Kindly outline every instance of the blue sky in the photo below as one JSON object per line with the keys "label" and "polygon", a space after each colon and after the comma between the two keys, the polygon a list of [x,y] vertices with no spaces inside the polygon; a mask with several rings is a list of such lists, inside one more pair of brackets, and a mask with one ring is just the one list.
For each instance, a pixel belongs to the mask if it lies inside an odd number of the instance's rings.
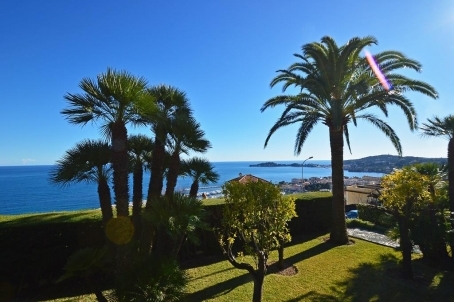
{"label": "blue sky", "polygon": [[[276,131],[265,150],[263,144],[269,130],[284,108],[276,108],[260,113],[261,106],[268,99],[281,93],[280,87],[270,88],[269,84],[278,69],[286,68],[295,61],[293,54],[299,52],[303,44],[318,41],[325,35],[331,36],[341,45],[353,37],[371,35],[378,39],[380,45],[369,48],[372,53],[385,50],[398,50],[423,64],[423,73],[407,73],[411,77],[428,82],[436,88],[440,97],[437,101],[418,94],[409,95],[416,108],[420,123],[435,115],[443,116],[453,114],[454,88],[452,72],[454,68],[454,2],[449,0],[430,1],[388,0],[378,1],[263,1],[220,0],[216,1],[58,1],[26,1],[4,0],[0,5],[0,86],[1,96],[0,123],[0,165],[52,164],[78,142],[86,138],[99,139],[100,133],[95,125],[77,126],[69,124],[59,112],[66,107],[63,94],[80,92],[78,84],[83,77],[94,78],[110,66],[148,79],[150,85],[163,83],[175,86],[186,92],[195,114],[213,147],[205,156],[212,161],[232,161],[303,160],[310,156],[323,161],[330,158],[327,127],[321,124],[315,128],[306,143],[300,156],[296,157],[293,152],[297,125]],[[447,141],[440,138],[424,138],[409,130],[403,114],[397,110],[391,110],[387,120],[401,139],[404,156],[446,157]],[[357,128],[350,127],[352,155],[345,148],[345,160],[381,154],[397,154],[390,141],[377,129],[360,121]],[[148,129],[130,129],[130,133],[152,134]]]}

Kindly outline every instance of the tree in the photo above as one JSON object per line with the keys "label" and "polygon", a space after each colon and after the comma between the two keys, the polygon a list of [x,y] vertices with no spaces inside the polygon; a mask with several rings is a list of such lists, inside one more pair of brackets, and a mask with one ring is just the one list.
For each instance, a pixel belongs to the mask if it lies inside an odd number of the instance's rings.
{"label": "tree", "polygon": [[140,135],[133,135],[128,138],[128,150],[130,155],[133,173],[133,203],[132,216],[136,238],[139,234],[141,229],[141,215],[143,196],[143,174],[144,168],[147,169],[149,160],[154,146],[153,140],[147,136],[139,134]]}
{"label": "tree", "polygon": [[195,198],[197,195],[199,187],[199,183],[206,185],[210,183],[216,183],[219,179],[219,173],[215,172],[212,164],[207,160],[202,158],[196,157],[192,157],[191,159],[183,160],[181,170],[183,176],[191,177],[193,181],[190,189],[189,196]]}
{"label": "tree", "polygon": [[448,193],[450,205],[451,218],[451,222],[454,229],[454,115],[449,115],[444,118],[440,118],[436,116],[431,119],[428,119],[428,123],[423,123],[423,126],[420,128],[423,136],[428,136],[443,137],[449,140],[448,147]]}
{"label": "tree", "polygon": [[404,278],[413,279],[413,272],[411,262],[412,243],[410,237],[410,221],[412,214],[418,207],[422,207],[427,200],[430,200],[430,193],[428,189],[430,185],[428,177],[419,173],[415,167],[405,167],[402,169],[397,169],[392,173],[383,177],[381,184],[383,188],[380,198],[383,204],[397,220],[399,229],[400,243],[403,258],[402,263],[402,273]]}
{"label": "tree", "polygon": [[[225,204],[220,235],[220,243],[229,261],[236,268],[246,270],[253,276],[254,286],[253,301],[262,301],[262,290],[264,278],[267,271],[267,262],[270,251],[280,247],[280,241],[289,242],[291,237],[286,223],[296,216],[294,200],[287,197],[283,197],[279,189],[271,183],[260,181],[246,183],[230,182],[224,184],[223,191],[225,198]],[[252,256],[255,262],[255,268],[249,263],[239,261],[232,250],[232,245],[239,240],[243,246],[243,251],[239,254]]]}
{"label": "tree", "polygon": [[421,81],[411,79],[395,72],[404,67],[417,71],[421,71],[421,64],[396,51],[385,51],[375,55],[375,61],[392,86],[390,90],[382,86],[365,57],[360,54],[365,48],[378,42],[374,37],[353,38],[340,48],[332,38],[326,36],[321,39],[321,43],[316,42],[303,45],[301,54],[294,54],[301,62],[295,63],[285,70],[278,70],[279,74],[271,81],[271,87],[283,82],[283,91],[294,85],[300,92],[296,95],[281,95],[270,99],[262,106],[261,111],[283,104],[285,109],[278,120],[271,128],[265,141],[265,148],[271,137],[278,129],[293,124],[300,124],[296,137],[294,152],[298,156],[308,136],[314,127],[320,122],[328,127],[331,151],[332,177],[332,221],[330,241],[336,244],[348,244],[345,216],[344,199],[343,154],[344,138],[350,150],[349,132],[348,125],[352,123],[356,126],[360,118],[379,128],[391,141],[400,156],[402,152],[400,141],[392,127],[372,113],[362,112],[370,108],[380,109],[387,117],[389,105],[395,105],[404,112],[411,131],[417,127],[416,113],[411,102],[403,94],[408,91],[416,91],[433,98],[437,97],[436,91],[429,85]]}
{"label": "tree", "polygon": [[64,156],[56,162],[56,167],[50,173],[50,182],[64,186],[68,186],[74,183],[84,182],[97,184],[98,195],[102,214],[102,218],[104,226],[113,216],[109,183],[111,176],[111,170],[110,161],[111,149],[108,143],[102,141],[88,140],[84,140],[71,149],[67,150]]}
{"label": "tree", "polygon": [[189,155],[190,151],[202,153],[206,152],[211,146],[210,142],[204,138],[205,133],[201,128],[199,123],[191,116],[187,116],[183,115],[178,117],[173,124],[172,127],[170,143],[171,147],[171,153],[168,172],[167,173],[167,183],[165,195],[169,198],[173,196],[177,182],[177,179],[180,174],[180,169],[181,163],[180,154],[184,153],[184,154]]}
{"label": "tree", "polygon": [[410,229],[412,239],[416,245],[418,245],[423,254],[424,258],[429,260],[434,264],[446,263],[446,261],[449,257],[447,249],[447,226],[444,213],[447,207],[449,207],[447,198],[445,177],[446,175],[445,166],[440,166],[435,163],[420,163],[413,166],[419,174],[426,176],[430,199],[425,201],[418,211],[414,211]]}
{"label": "tree", "polygon": [[157,238],[155,245],[153,247],[153,257],[163,258],[170,258],[176,260],[179,252],[186,239],[195,244],[199,244],[199,239],[196,232],[196,228],[206,229],[207,225],[202,219],[205,212],[203,204],[200,200],[187,196],[181,193],[176,193],[170,198],[167,196],[162,196],[153,202],[151,209],[146,215],[152,224],[157,230],[156,234]]}
{"label": "tree", "polygon": [[184,92],[174,87],[166,85],[159,85],[147,89],[147,93],[155,99],[157,103],[157,110],[149,114],[142,115],[149,125],[151,125],[151,129],[155,136],[154,141],[155,143],[153,153],[152,161],[150,165],[151,171],[150,183],[149,184],[146,209],[149,209],[153,200],[161,196],[163,184],[165,165],[166,149],[172,124],[178,115],[190,115],[189,103]]}
{"label": "tree", "polygon": [[112,147],[112,154],[111,158],[113,170],[113,182],[118,216],[129,216],[128,167],[127,140],[127,124],[138,125],[143,125],[144,121],[138,113],[150,113],[154,108],[153,98],[145,92],[147,81],[141,77],[136,77],[125,71],[118,71],[108,68],[106,72],[98,75],[96,80],[85,78],[79,83],[79,87],[83,90],[82,94],[74,94],[68,93],[63,97],[69,102],[69,107],[61,112],[71,124],[79,124],[83,126],[90,122],[102,121],[101,132],[105,137],[110,139]]}

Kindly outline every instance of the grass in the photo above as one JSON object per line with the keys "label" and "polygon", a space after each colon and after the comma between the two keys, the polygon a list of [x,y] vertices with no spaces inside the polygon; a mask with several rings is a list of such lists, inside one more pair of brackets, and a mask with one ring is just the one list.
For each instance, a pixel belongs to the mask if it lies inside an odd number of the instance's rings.
{"label": "grass", "polygon": [[28,226],[36,225],[40,224],[61,223],[85,222],[90,221],[101,221],[101,212],[98,208],[93,210],[70,211],[64,212],[38,213],[34,214],[12,215],[0,215],[0,227]]}
{"label": "grass", "polygon": [[[357,239],[353,245],[345,246],[333,246],[325,241],[327,234],[296,242],[285,249],[286,263],[297,266],[298,274],[291,276],[286,276],[275,274],[266,275],[263,290],[263,301],[284,301],[288,302],[305,301],[326,301],[330,302],[351,301],[454,301],[454,274],[450,272],[445,272],[426,266],[415,254],[413,261],[415,280],[405,280],[400,277],[399,270],[400,252],[391,248],[385,247]],[[186,264],[190,280],[187,290],[188,295],[183,301],[191,302],[200,301],[238,302],[250,301],[252,297],[253,285],[251,277],[244,271],[236,269],[222,257],[216,256],[203,259],[204,264],[194,262]],[[70,301],[95,301],[94,295],[82,295],[47,301],[63,302]],[[277,256],[274,252],[269,261],[277,261]]]}
{"label": "grass", "polygon": [[[454,301],[454,290],[452,286],[454,279],[454,273],[441,272],[422,263],[417,255],[413,261],[413,266],[416,278],[410,281],[401,278],[399,272],[400,253],[391,248],[385,247],[357,239],[354,245],[334,247],[324,241],[326,235],[298,243],[285,249],[286,263],[297,266],[298,272],[295,276],[286,276],[271,274],[266,276],[263,291],[263,301],[400,301]],[[187,269],[191,279],[188,288],[188,297],[184,301],[250,301],[252,297],[253,285],[251,277],[244,271],[235,269],[226,261],[220,261]],[[270,260],[277,260],[277,255],[273,254]]]}

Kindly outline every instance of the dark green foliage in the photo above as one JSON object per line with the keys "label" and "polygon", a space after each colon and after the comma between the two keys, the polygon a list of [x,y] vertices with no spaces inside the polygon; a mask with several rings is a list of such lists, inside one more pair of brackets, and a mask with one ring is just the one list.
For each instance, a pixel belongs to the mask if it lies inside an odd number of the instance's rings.
{"label": "dark green foliage", "polygon": [[386,228],[390,228],[395,226],[396,222],[392,215],[386,212],[386,211],[383,207],[379,207],[371,205],[363,204],[358,204],[357,207],[358,211],[358,215],[362,220],[371,222],[379,226]]}
{"label": "dark green foliage", "polygon": [[158,254],[176,258],[182,245],[186,239],[195,244],[199,244],[199,239],[195,230],[199,228],[203,229],[207,228],[207,224],[202,220],[205,211],[201,201],[184,195],[180,193],[175,193],[171,199],[165,196],[155,200],[147,213],[144,214],[151,224],[157,228],[157,238],[154,249]]}
{"label": "dark green foliage", "polygon": [[21,298],[28,291],[36,290],[44,285],[53,283],[56,279],[64,274],[63,268],[67,262],[68,257],[77,250],[83,248],[90,246],[96,246],[104,241],[104,234],[101,221],[97,222],[48,223],[28,226],[6,227],[0,227],[0,241],[3,247],[8,247],[0,249],[0,281],[6,282],[12,285],[16,290],[16,298]]}
{"label": "dark green foliage", "polygon": [[292,236],[298,236],[306,233],[320,231],[328,231],[331,225],[331,217],[332,209],[331,205],[332,197],[324,197],[311,200],[305,200],[299,199],[295,200],[297,217],[293,218],[289,223],[290,232]]}
{"label": "dark green foliage", "polygon": [[117,301],[123,302],[159,302],[164,301],[168,302],[180,300],[184,295],[184,290],[189,280],[188,276],[183,270],[179,269],[177,262],[173,260],[161,259],[152,256],[143,261],[136,261],[132,269],[124,277],[122,287],[116,289],[114,295]]}

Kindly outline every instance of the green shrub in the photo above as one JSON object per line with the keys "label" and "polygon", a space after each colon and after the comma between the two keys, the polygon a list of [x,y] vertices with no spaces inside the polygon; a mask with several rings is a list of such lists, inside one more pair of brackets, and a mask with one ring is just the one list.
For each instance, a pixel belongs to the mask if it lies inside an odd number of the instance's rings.
{"label": "green shrub", "polygon": [[379,207],[371,205],[363,204],[358,204],[357,207],[358,211],[358,215],[362,220],[369,221],[375,224],[384,228],[389,228],[393,227],[396,223],[395,218],[391,214],[387,213],[383,207]]}

